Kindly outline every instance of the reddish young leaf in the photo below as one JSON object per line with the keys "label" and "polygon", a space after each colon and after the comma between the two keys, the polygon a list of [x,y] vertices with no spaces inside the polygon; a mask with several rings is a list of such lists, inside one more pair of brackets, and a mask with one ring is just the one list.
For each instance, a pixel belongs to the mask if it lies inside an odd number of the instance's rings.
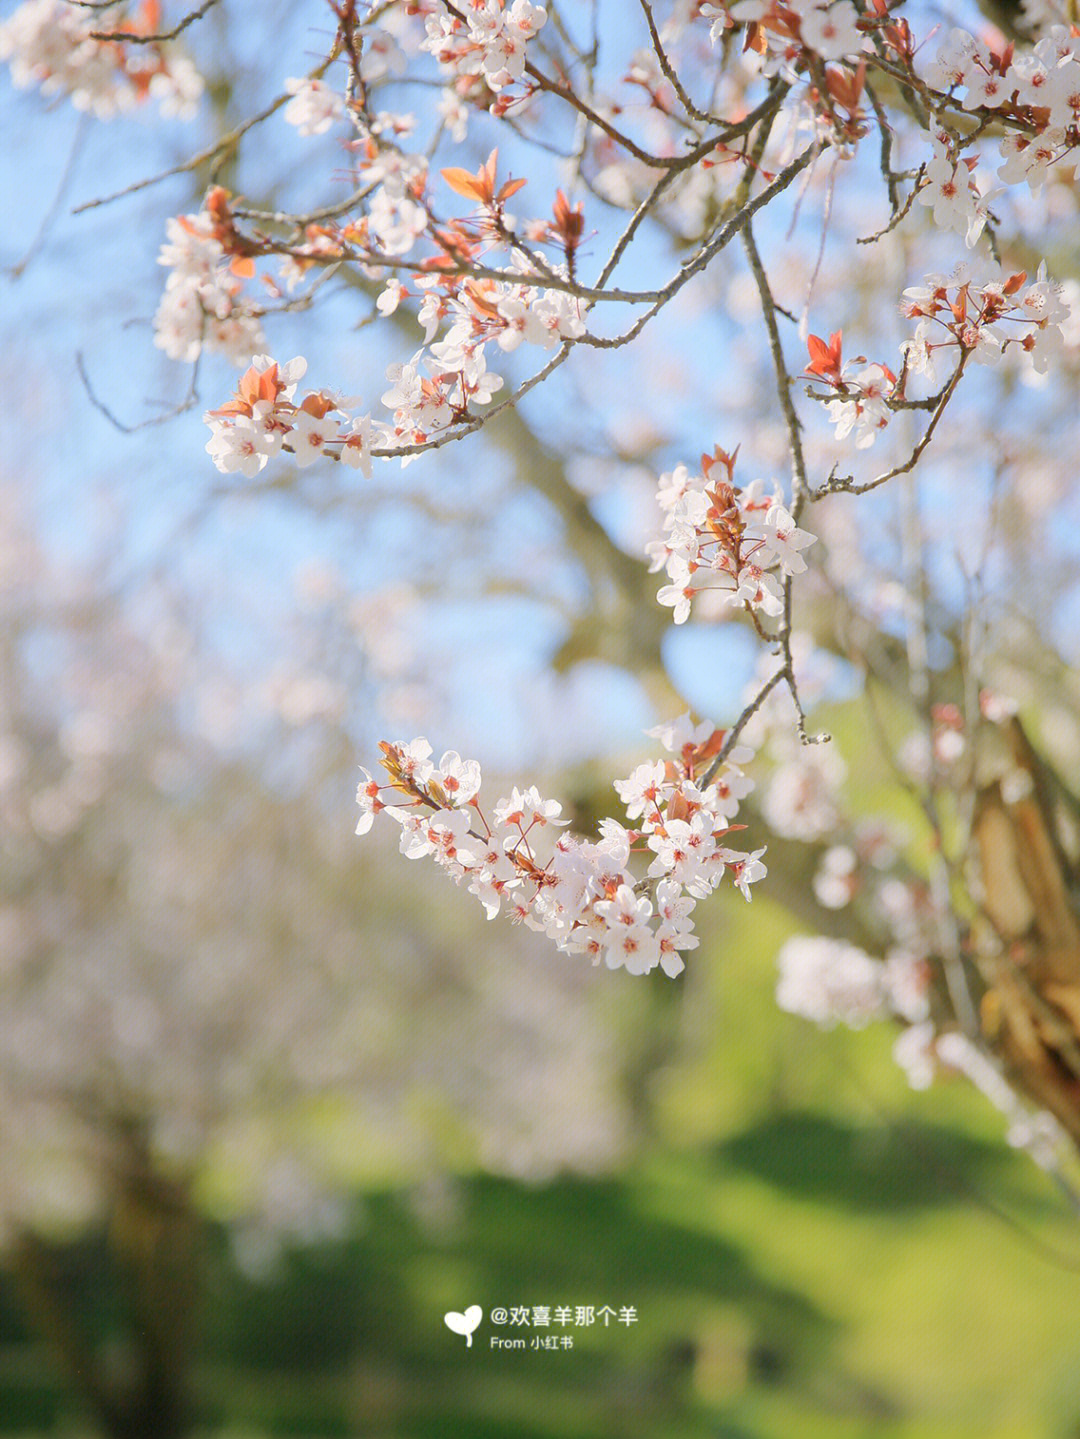
{"label": "reddish young leaf", "polygon": [[479,176],[471,173],[460,167],[448,167],[440,171],[442,177],[455,192],[469,199],[481,199],[482,195],[479,183]]}
{"label": "reddish young leaf", "polygon": [[817,335],[809,335],[807,344],[812,361],[806,367],[805,373],[827,376],[839,376],[841,364],[842,329],[831,335],[828,345]]}

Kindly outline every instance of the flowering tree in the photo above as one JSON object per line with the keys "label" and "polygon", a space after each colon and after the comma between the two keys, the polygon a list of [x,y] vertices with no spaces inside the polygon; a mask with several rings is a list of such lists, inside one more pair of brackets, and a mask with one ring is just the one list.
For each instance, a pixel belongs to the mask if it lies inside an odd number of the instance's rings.
{"label": "flowering tree", "polygon": [[[1014,1136],[1051,1162],[1059,1133],[1080,1139],[1080,956],[1066,808],[1017,715],[1047,692],[1031,661],[1068,645],[1062,634],[1032,648],[1036,593],[1071,581],[1065,484],[1047,507],[1056,447],[1069,443],[1069,384],[1078,367],[1077,285],[1058,264],[1077,211],[1074,169],[1080,137],[1080,35],[1052,0],[1026,2],[1011,39],[976,15],[944,33],[928,14],[875,1],[745,0],[629,6],[331,0],[311,21],[328,25],[315,66],[275,82],[273,97],[177,169],[208,172],[200,209],[166,219],[154,342],[172,360],[196,367],[217,353],[243,373],[205,414],[215,468],[253,490],[315,465],[356,470],[358,486],[445,447],[553,429],[532,410],[568,376],[589,397],[606,369],[638,394],[635,434],[624,395],[603,478],[669,453],[647,534],[635,535],[656,587],[588,511],[564,471],[534,480],[563,513],[571,546],[621,601],[607,611],[627,667],[658,667],[657,603],[675,623],[740,625],[761,651],[757,683],[717,721],[667,720],[649,731],[657,750],[614,785],[622,808],[587,839],[563,826],[561,806],[531,786],[482,797],[480,764],[421,738],[382,742],[382,774],[361,771],[358,834],[396,823],[406,859],[432,859],[489,914],[542,931],[558,948],[633,974],[683,972],[697,904],[728,879],[746,895],[763,877],[766,834],[818,847],[801,912],[820,930],[782,953],[779,1003],[820,1023],[899,1019],[898,1057],[919,1086],[941,1068],[963,1071],[1011,1113]],[[197,105],[199,82],[187,56],[214,1],[165,21],[156,8],[27,0],[0,29],[13,76],[106,117],[147,97],[180,115]],[[838,664],[859,680],[897,785],[917,800],[913,838],[841,801],[844,757],[808,723],[808,693],[830,698]],[[388,336],[395,353],[371,406],[349,397],[354,371],[273,358],[275,323],[345,297],[351,320]],[[241,145],[293,129],[312,148],[293,207],[254,207],[218,179]],[[634,358],[652,338],[702,360],[679,395],[695,412],[674,437],[642,428],[641,402],[663,404],[661,364]],[[769,761],[759,805],[752,804],[754,751]],[[95,201],[118,203],[159,175]]]}
{"label": "flowering tree", "polygon": [[[277,634],[275,669],[246,676],[208,654],[204,620],[172,584],[146,584],[118,598],[105,561],[78,571],[50,556],[10,486],[4,486],[0,567],[0,941],[4,1002],[0,1033],[0,1241],[30,1318],[103,1431],[120,1439],[188,1433],[190,1368],[210,1222],[228,1226],[242,1264],[265,1274],[283,1245],[339,1235],[350,1221],[349,1196],[359,1184],[421,1185],[471,1163],[514,1176],[604,1170],[624,1154],[637,1120],[621,1091],[628,1054],[612,1055],[609,1026],[596,1023],[597,987],[588,971],[509,967],[461,923],[402,896],[377,843],[357,887],[355,844],[325,809],[352,782],[355,711],[380,685],[371,663],[357,664],[356,633],[386,623],[322,572],[297,575],[294,634]],[[118,1321],[108,1343],[94,1343],[70,1281],[66,1243],[92,1229],[106,1234]]]}

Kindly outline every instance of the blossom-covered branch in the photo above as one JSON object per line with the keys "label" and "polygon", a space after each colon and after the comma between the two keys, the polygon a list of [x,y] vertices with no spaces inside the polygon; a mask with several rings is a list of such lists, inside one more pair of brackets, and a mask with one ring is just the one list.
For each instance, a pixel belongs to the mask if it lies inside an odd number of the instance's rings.
{"label": "blossom-covered branch", "polygon": [[[697,947],[691,915],[697,901],[709,895],[728,873],[748,900],[751,884],[766,876],[760,850],[750,853],[730,849],[723,841],[744,825],[731,823],[751,785],[741,768],[752,756],[744,747],[730,751],[721,773],[699,787],[698,780],[724,742],[724,733],[683,718],[650,730],[670,758],[637,766],[627,779],[615,782],[628,824],[605,818],[598,839],[589,841],[567,833],[556,836],[561,804],[541,798],[535,787],[511,790],[486,816],[480,802],[481,767],[450,750],[434,765],[430,745],[424,738],[381,746],[388,783],[380,783],[365,770],[356,795],[362,812],[356,833],[365,834],[379,813],[401,825],[400,851],[410,859],[429,857],[479,899],[490,919],[504,906],[513,918],[551,938],[559,948],[640,975],[659,967],[672,978],[685,968],[680,951]],[[643,876],[634,876],[632,864],[651,858]]]}

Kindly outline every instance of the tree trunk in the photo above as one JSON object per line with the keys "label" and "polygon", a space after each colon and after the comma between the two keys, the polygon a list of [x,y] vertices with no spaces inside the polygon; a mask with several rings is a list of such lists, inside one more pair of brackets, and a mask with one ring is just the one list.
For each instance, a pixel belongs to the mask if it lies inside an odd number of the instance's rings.
{"label": "tree trunk", "polygon": [[69,1385],[89,1409],[107,1439],[183,1439],[192,1426],[189,1390],[194,1315],[198,1296],[199,1226],[185,1186],[151,1172],[145,1146],[126,1137],[117,1176],[118,1188],[108,1226],[109,1274],[115,1283],[124,1323],[118,1336],[121,1363],[112,1362],[89,1340],[78,1300],[71,1287],[63,1248],[27,1230],[19,1236],[12,1257],[15,1278],[30,1323],[51,1346]]}

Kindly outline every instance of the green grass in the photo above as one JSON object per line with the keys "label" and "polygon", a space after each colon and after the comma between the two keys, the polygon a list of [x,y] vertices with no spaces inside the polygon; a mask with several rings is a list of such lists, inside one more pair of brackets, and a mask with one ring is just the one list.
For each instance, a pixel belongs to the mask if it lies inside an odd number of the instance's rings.
{"label": "green grass", "polygon": [[[438,1235],[422,1230],[402,1194],[369,1195],[355,1235],[289,1256],[272,1282],[258,1284],[241,1276],[218,1248],[197,1384],[202,1431],[251,1436],[392,1434],[405,1439],[604,1439],[610,1435],[815,1439],[1031,1439],[1075,1435],[1080,1418],[1080,1281],[1031,1245],[1036,1240],[1080,1248],[1035,1171],[1002,1147],[941,1125],[875,1130],[805,1112],[762,1121],[703,1153],[652,1153],[617,1181],[564,1180],[536,1189],[478,1176],[463,1182],[459,1225]],[[487,1317],[495,1305],[634,1304],[637,1324],[563,1330],[576,1338],[572,1351],[495,1351],[488,1344],[495,1330]],[[9,1434],[69,1432],[73,1412],[35,1348],[8,1346],[0,1363],[0,1429]],[[442,1312],[472,1303],[486,1310],[471,1351],[442,1324]],[[938,1161],[963,1182],[943,1184]]]}

